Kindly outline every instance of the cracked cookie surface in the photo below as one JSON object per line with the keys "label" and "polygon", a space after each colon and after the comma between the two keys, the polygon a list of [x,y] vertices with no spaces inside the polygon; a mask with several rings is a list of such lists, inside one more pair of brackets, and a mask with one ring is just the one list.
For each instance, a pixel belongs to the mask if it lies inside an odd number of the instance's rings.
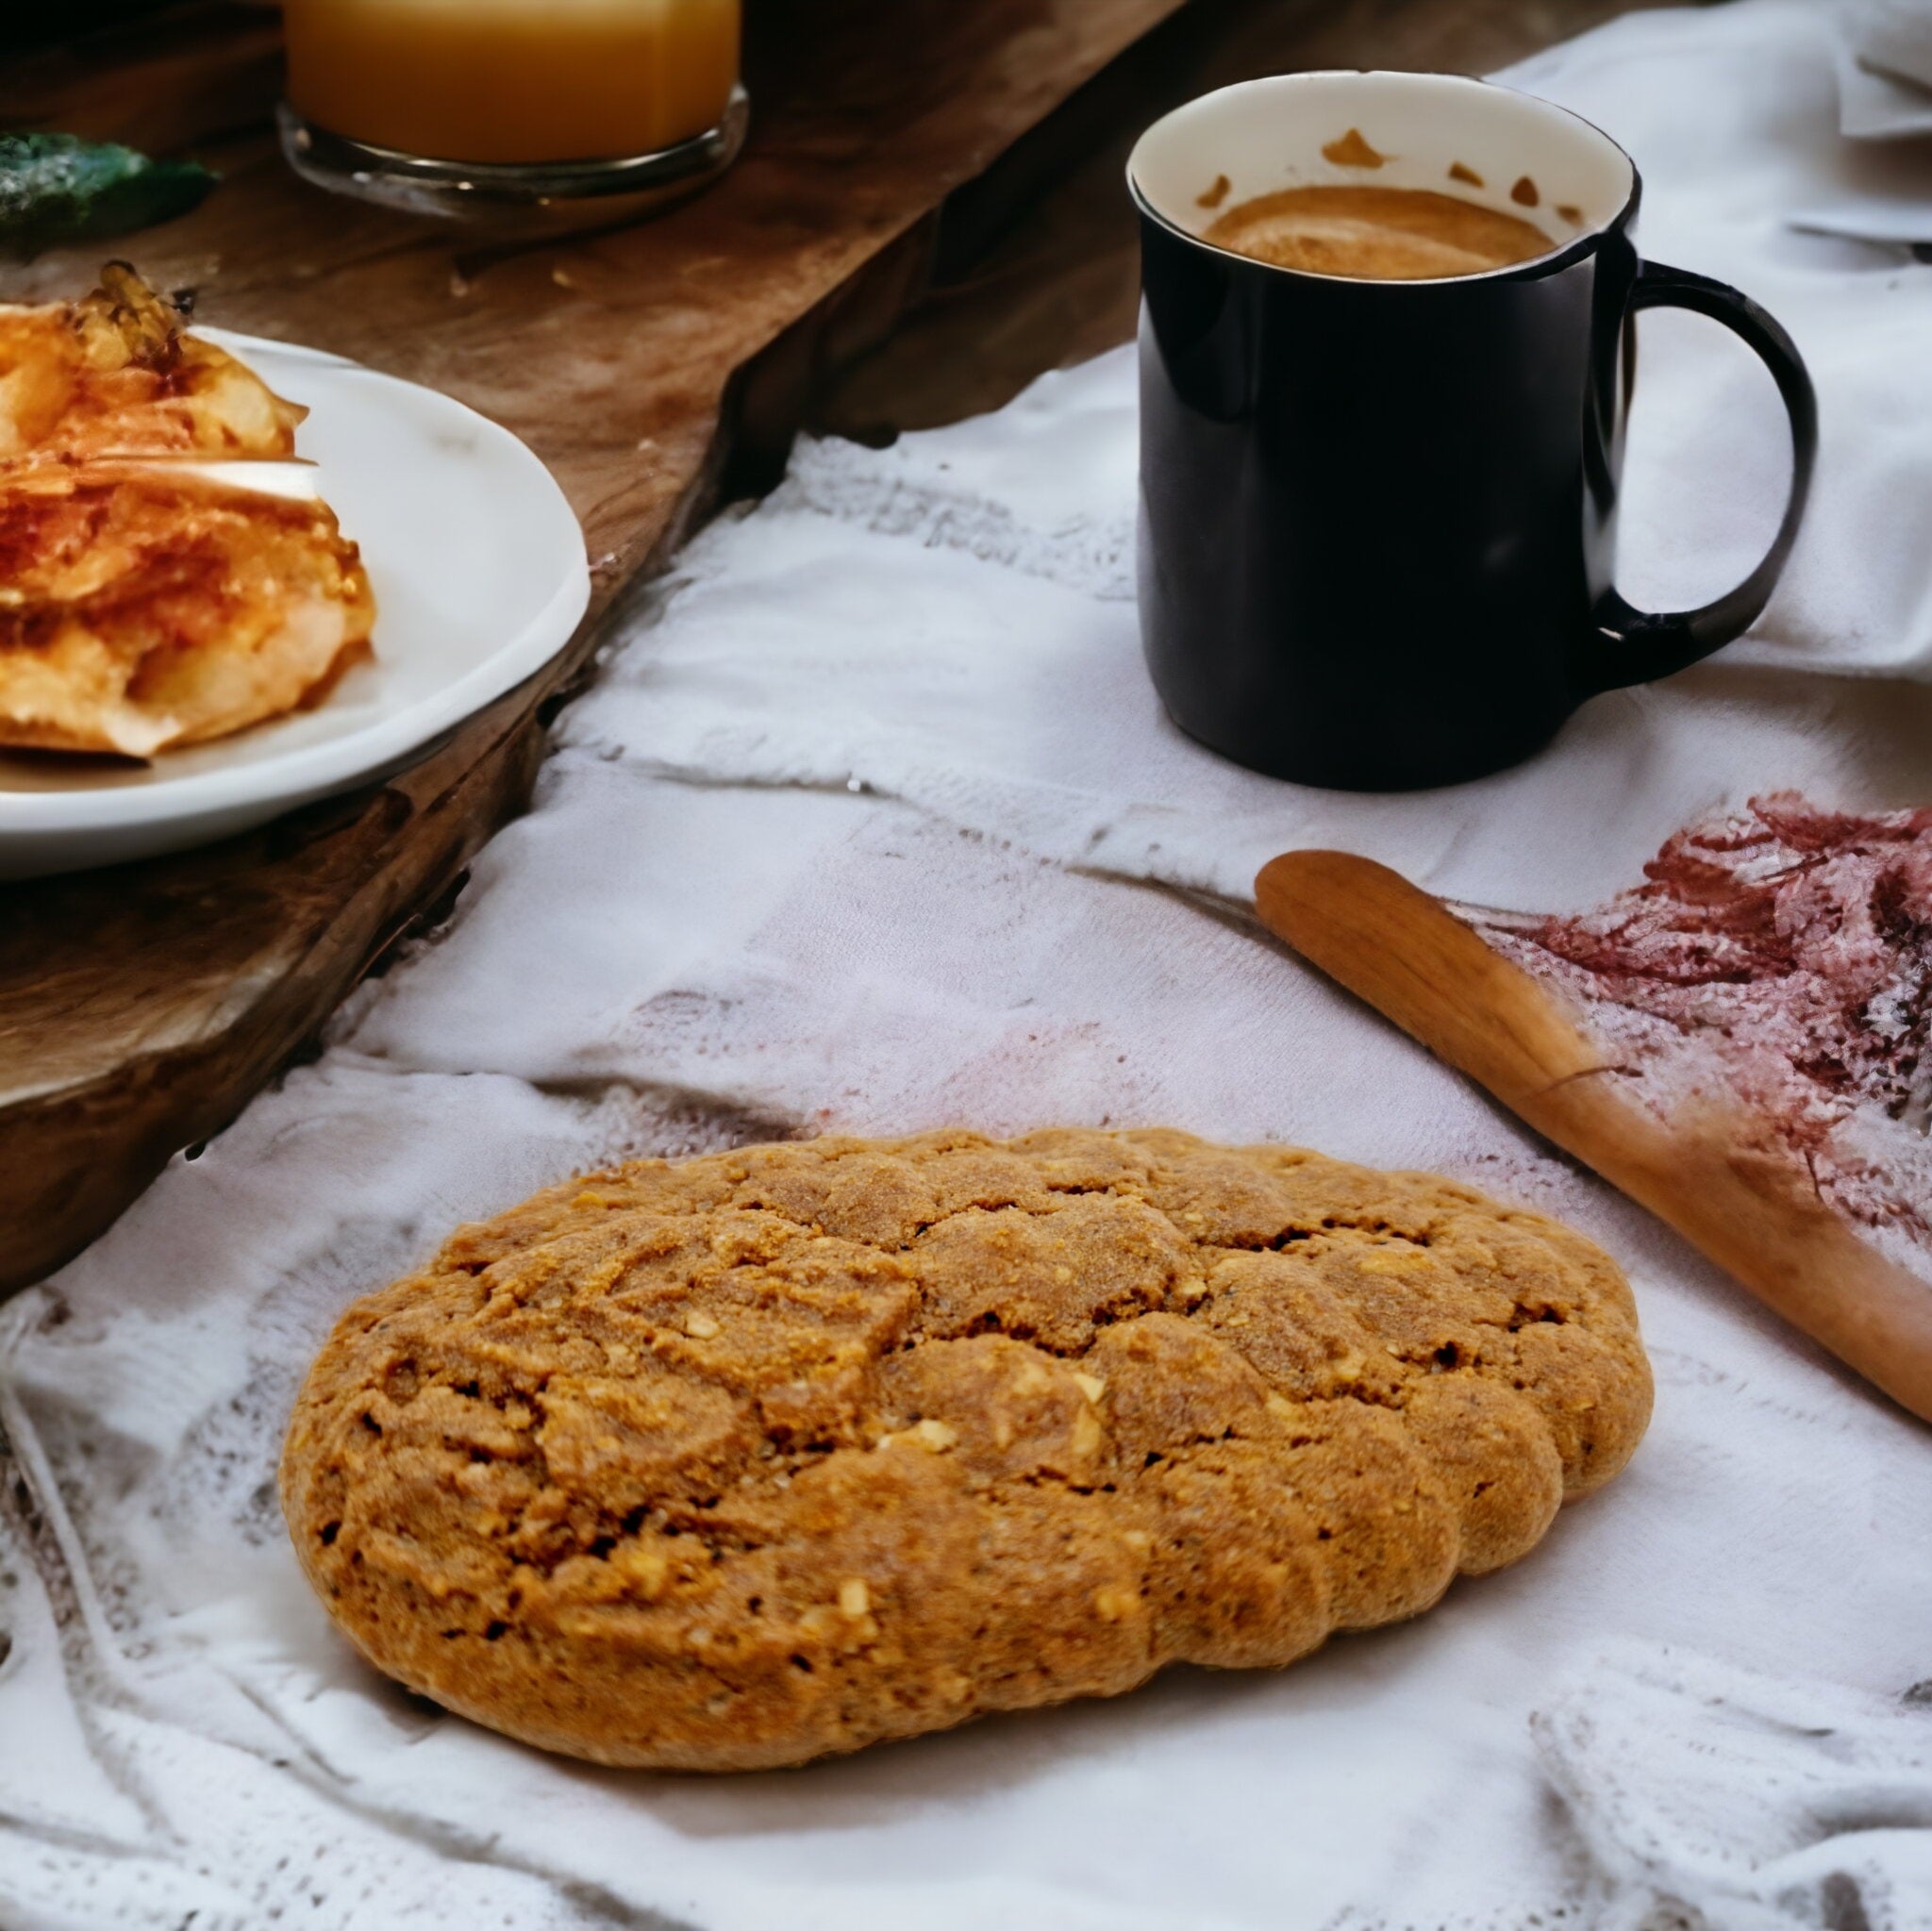
{"label": "cracked cookie surface", "polygon": [[894,1141],[832,1139],[629,1165],[564,1184],[453,1237],[427,1268],[350,1307],[299,1393],[281,1466],[283,1504],[298,1556],[338,1623],[375,1666],[450,1708],[533,1744],[614,1764],[719,1771],[787,1765],[1002,1710],[1127,1690],[1172,1660],[1240,1668],[1288,1664],[1338,1630],[1374,1626],[1426,1609],[1457,1575],[1500,1568],[1534,1546],[1559,1507],[1619,1471],[1646,1425],[1652,1386],[1626,1283],[1611,1259],[1569,1228],[1432,1174],[1378,1173],[1287,1147],[1222,1148],[1176,1132],[1051,1130],[1004,1143],[956,1131]]}

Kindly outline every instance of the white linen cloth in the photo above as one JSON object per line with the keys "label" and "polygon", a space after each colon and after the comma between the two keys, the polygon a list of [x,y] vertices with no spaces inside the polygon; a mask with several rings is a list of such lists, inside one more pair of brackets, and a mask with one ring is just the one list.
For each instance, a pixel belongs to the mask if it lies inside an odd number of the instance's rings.
{"label": "white linen cloth", "polygon": [[1862,65],[1932,90],[1932,6],[1925,0],[1843,0],[1846,36]]}
{"label": "white linen cloth", "polygon": [[1842,0],[1836,18],[1836,51],[1840,100],[1840,130],[1857,140],[1893,141],[1932,131],[1932,0]]}
{"label": "white linen cloth", "polygon": [[1932,134],[1932,0],[1841,0],[1832,23],[1840,133],[1859,143],[1915,143],[1877,154],[1847,150],[1838,171],[1851,179],[1852,191],[1825,207],[1807,210],[1807,225],[1873,240],[1925,244],[1932,241],[1932,156],[1922,138]]}
{"label": "white linen cloth", "polygon": [[1834,1684],[1784,1681],[1654,1645],[1620,1644],[1530,1719],[1541,1761],[1618,1902],[1599,1916],[1600,1930],[1640,1924],[1656,1896],[1696,1900],[1706,1923],[1731,1931],[1782,1931],[1796,1922],[1836,1931],[1932,1923],[1932,1681],[1916,1686],[1902,1699],[1871,1697]]}
{"label": "white linen cloth", "polygon": [[1840,100],[1840,128],[1848,138],[1864,141],[1895,141],[1932,132],[1932,88],[1866,65],[1849,33],[1841,27],[1836,50]]}
{"label": "white linen cloth", "polygon": [[[1817,372],[1826,430],[1816,507],[1785,588],[1753,641],[1671,684],[1600,700],[1524,770],[1444,794],[1356,799],[1279,785],[1214,760],[1165,724],[1141,669],[1129,582],[1135,430],[1127,354],[1045,381],[1004,413],[875,453],[818,445],[769,503],[706,534],[567,717],[535,808],[485,853],[451,927],[350,1002],[319,1062],[292,1073],[57,1279],[0,1310],[0,1415],[22,1477],[0,1497],[0,1924],[12,1931],[664,1927],[786,1931],[1390,1931],[1411,1927],[1921,1931],[1932,1921],[1931,1709],[1905,1693],[1932,1673],[1932,1440],[1752,1304],[1653,1221],[1563,1159],[1228,908],[1273,851],[1324,841],[1374,853],[1459,898],[1575,907],[1622,884],[1677,824],[1777,785],[1859,806],[1932,797],[1932,269],[1789,228],[1835,138],[1825,22],[1807,0],[1747,0],[1723,10],[1640,15],[1532,62],[1514,77],[1606,125],[1645,169],[1644,241],[1661,258],[1738,280],[1788,322]],[[273,1496],[278,1438],[295,1379],[343,1304],[418,1261],[447,1230],[579,1165],[798,1130],[908,1131],[959,1121],[1002,1133],[1054,1122],[1171,1124],[1228,1140],[1284,1139],[1384,1165],[1441,1168],[1575,1222],[1629,1269],[1659,1380],[1655,1425],[1626,1474],[1564,1516],[1534,1556],[1403,1627],[1344,1640],[1281,1675],[1176,1671],[1132,1697],[984,1723],[800,1773],[704,1781],[608,1773],[539,1756],[403,1696],[354,1661],[300,1580]],[[1624,541],[1633,595],[1703,595],[1740,570],[1775,518],[1786,434],[1768,384],[1718,331],[1647,316]]]}
{"label": "white linen cloth", "polygon": [[1839,100],[1838,127],[1843,139],[1834,155],[1820,154],[1819,193],[1808,205],[1794,211],[1793,225],[1818,232],[1836,232],[1856,239],[1923,248],[1932,243],[1932,0],[1844,0],[1830,20],[1831,55]]}

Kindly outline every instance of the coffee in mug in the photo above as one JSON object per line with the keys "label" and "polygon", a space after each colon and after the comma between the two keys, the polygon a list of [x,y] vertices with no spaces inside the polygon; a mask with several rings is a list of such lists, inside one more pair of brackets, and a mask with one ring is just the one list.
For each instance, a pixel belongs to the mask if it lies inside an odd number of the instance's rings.
{"label": "coffee in mug", "polygon": [[1217,216],[1203,239],[1257,260],[1304,272],[1367,279],[1441,278],[1486,272],[1548,253],[1554,244],[1541,229],[1521,217],[1432,190],[1345,185],[1309,185],[1261,194]]}
{"label": "coffee in mug", "polygon": [[[1816,446],[1815,402],[1800,356],[1777,322],[1738,291],[1696,274],[1641,260],[1633,238],[1641,188],[1634,162],[1609,137],[1564,108],[1501,86],[1455,75],[1348,72],[1281,75],[1227,88],[1174,110],[1144,134],[1128,162],[1142,240],[1140,606],[1145,655],[1158,695],[1182,729],[1245,766],[1304,783],[1361,790],[1410,789],[1471,779],[1530,757],[1594,693],[1670,674],[1738,637],[1763,609],[1797,532]],[[1694,611],[1640,612],[1614,589],[1616,513],[1638,311],[1684,306],[1725,325],[1766,361],[1790,413],[1795,459],[1787,510],[1768,555],[1740,586]]]}

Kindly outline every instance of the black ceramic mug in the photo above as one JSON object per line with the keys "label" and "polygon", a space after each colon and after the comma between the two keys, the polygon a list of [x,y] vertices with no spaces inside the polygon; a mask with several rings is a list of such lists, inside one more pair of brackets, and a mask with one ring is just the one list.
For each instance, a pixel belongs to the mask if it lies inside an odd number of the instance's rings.
{"label": "black ceramic mug", "polygon": [[[1591,694],[1673,674],[1739,636],[1763,609],[1798,529],[1816,447],[1814,393],[1795,346],[1765,310],[1724,283],[1640,259],[1631,238],[1641,185],[1631,158],[1597,128],[1548,102],[1465,76],[1349,72],[1281,75],[1224,89],[1174,111],[1141,137],[1128,165],[1143,237],[1140,605],[1147,663],[1167,710],[1187,733],[1249,767],[1304,783],[1360,790],[1403,790],[1474,778],[1527,757]],[[1723,322],[1766,361],[1790,412],[1795,458],[1788,508],[1768,556],[1741,585],[1699,610],[1639,612],[1613,589],[1615,512],[1638,310],[1669,304]],[[1436,280],[1360,280],[1266,265],[1202,239],[1219,209],[1288,186],[1342,182],[1453,192],[1531,221],[1549,238],[1549,252],[1491,272]],[[1383,160],[1371,171],[1323,154],[1361,157],[1349,130]]]}

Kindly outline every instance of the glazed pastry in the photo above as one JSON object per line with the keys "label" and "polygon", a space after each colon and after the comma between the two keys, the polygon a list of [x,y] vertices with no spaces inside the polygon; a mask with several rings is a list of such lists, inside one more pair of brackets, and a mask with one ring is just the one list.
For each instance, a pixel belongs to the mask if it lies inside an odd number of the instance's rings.
{"label": "glazed pastry", "polygon": [[331,511],[307,489],[304,472],[286,477],[296,494],[241,489],[191,465],[44,467],[0,480],[0,745],[149,757],[168,748],[219,737],[319,700],[347,667],[369,652],[375,603],[356,546],[343,539]]}
{"label": "glazed pastry", "polygon": [[368,655],[375,608],[366,571],[305,469],[289,461],[304,409],[279,397],[225,350],[184,333],[176,311],[124,263],[108,263],[96,291],[74,305],[0,308],[0,746],[147,757],[168,749],[224,736],[320,701],[350,664]]}
{"label": "glazed pastry", "polygon": [[286,458],[293,454],[295,430],[307,410],[277,396],[249,369],[218,345],[185,332],[177,311],[124,262],[108,263],[97,290],[74,304],[0,307],[0,463],[76,462],[123,456]]}

